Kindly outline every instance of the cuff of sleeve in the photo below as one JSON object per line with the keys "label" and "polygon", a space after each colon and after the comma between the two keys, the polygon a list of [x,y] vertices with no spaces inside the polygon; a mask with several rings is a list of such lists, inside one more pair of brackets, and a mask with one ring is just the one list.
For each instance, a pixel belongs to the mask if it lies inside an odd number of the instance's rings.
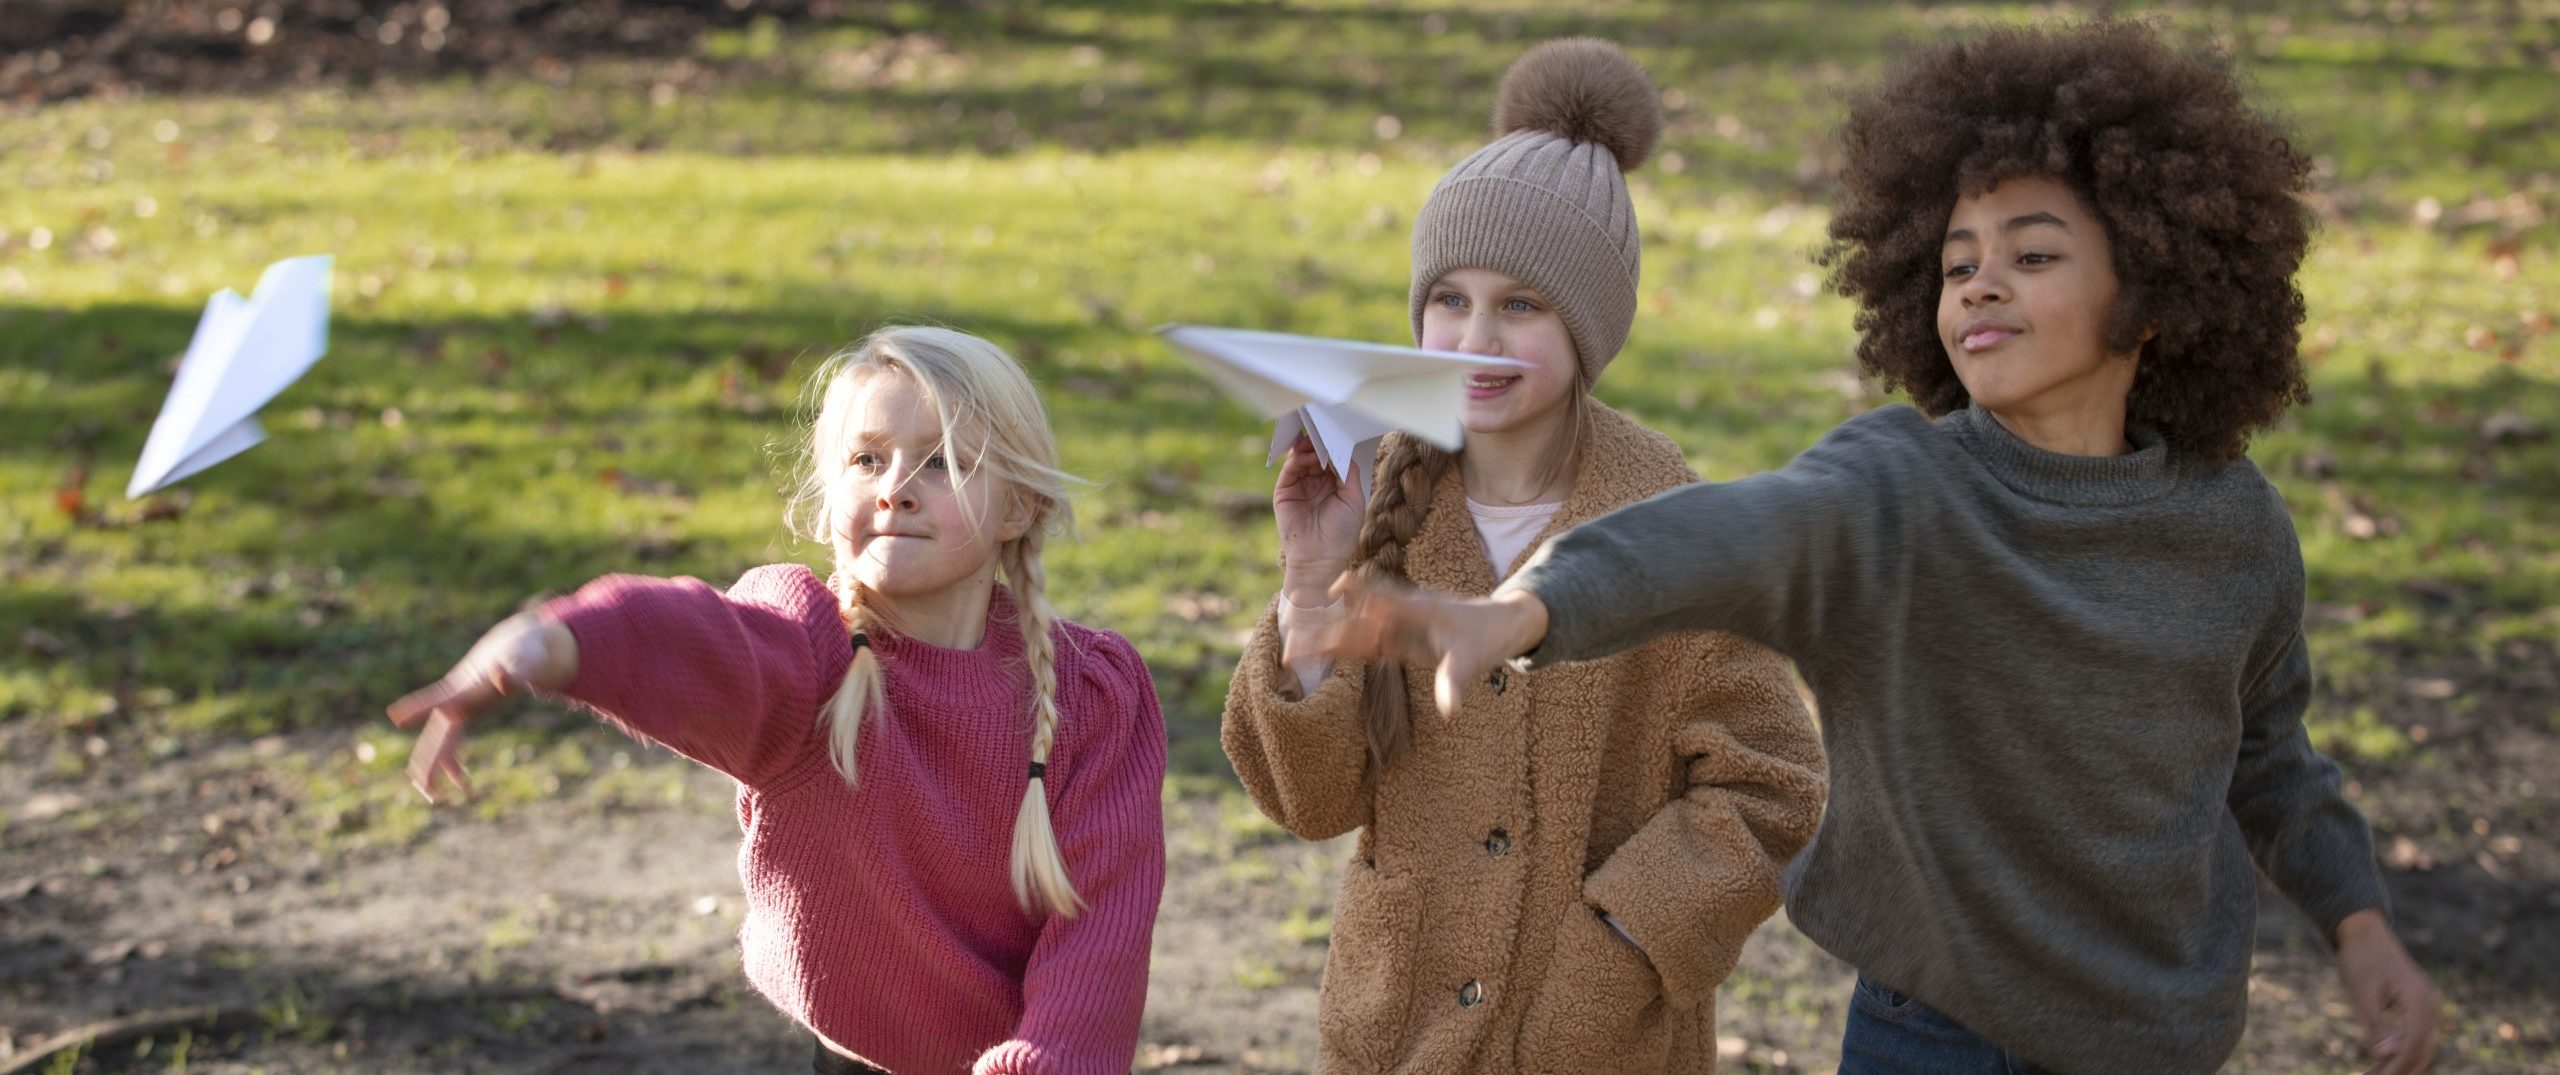
{"label": "cuff of sleeve", "polygon": [[1283,593],[1276,603],[1276,624],[1281,640],[1280,660],[1295,677],[1302,697],[1315,695],[1332,669],[1334,662],[1319,656],[1295,657],[1290,655],[1311,653],[1320,632],[1342,619],[1347,609],[1339,599],[1322,606],[1311,608],[1299,605]]}
{"label": "cuff of sleeve", "polygon": [[1004,1041],[989,1049],[978,1058],[972,1069],[972,1075],[1029,1075],[1040,1070],[1043,1060],[1043,1051],[1035,1044],[1019,1039]]}
{"label": "cuff of sleeve", "polygon": [[2315,902],[2306,902],[2302,909],[2318,926],[2321,934],[2334,946],[2339,925],[2352,914],[2369,909],[2380,911],[2388,922],[2394,919],[2387,892],[2378,876],[2369,873],[2352,884],[2341,886]]}
{"label": "cuff of sleeve", "polygon": [[620,655],[635,652],[640,632],[619,606],[622,597],[619,584],[610,578],[593,581],[572,594],[543,602],[536,613],[567,628],[578,644],[578,668],[571,682],[556,692],[556,697],[593,704],[606,703],[611,683],[621,678],[613,674],[613,661]]}
{"label": "cuff of sleeve", "polygon": [[1258,625],[1255,638],[1249,642],[1238,666],[1233,690],[1247,691],[1255,706],[1276,718],[1272,729],[1286,738],[1312,724],[1321,723],[1318,715],[1337,711],[1356,714],[1356,703],[1364,669],[1357,663],[1334,667],[1293,698],[1281,688],[1299,685],[1298,671],[1285,663],[1279,642],[1286,630],[1280,619],[1290,604],[1284,596],[1274,600],[1274,610],[1266,613],[1269,634]]}
{"label": "cuff of sleeve", "polygon": [[1525,592],[1537,598],[1547,611],[1548,619],[1547,629],[1539,644],[1528,651],[1514,656],[1503,662],[1513,670],[1524,673],[1576,659],[1564,652],[1560,639],[1566,638],[1564,612],[1551,592],[1556,587],[1545,578],[1540,568],[1548,550],[1548,546],[1542,546],[1527,565],[1493,590],[1489,597],[1497,597],[1514,592]]}

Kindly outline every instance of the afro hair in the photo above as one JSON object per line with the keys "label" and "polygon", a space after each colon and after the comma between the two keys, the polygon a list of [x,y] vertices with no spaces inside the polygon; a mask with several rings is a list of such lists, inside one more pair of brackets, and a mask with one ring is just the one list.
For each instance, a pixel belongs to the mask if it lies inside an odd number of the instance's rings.
{"label": "afro hair", "polygon": [[1844,130],[1840,200],[1821,259],[1837,292],[1856,301],[1860,366],[1935,416],[1970,404],[1936,330],[1941,248],[1947,219],[1957,201],[2014,179],[2040,175],[2066,184],[2105,225],[2121,290],[2105,324],[2105,344],[2115,352],[2141,350],[2127,418],[2159,427],[2179,448],[2226,461],[2243,455],[2251,435],[2309,396],[2297,352],[2305,304],[2293,278],[2308,245],[2312,216],[2303,201],[2310,166],[2274,121],[2250,106],[2225,61],[2174,50],[2143,22],[2106,19],[2058,27],[2005,29],[1920,51],[1854,104]]}

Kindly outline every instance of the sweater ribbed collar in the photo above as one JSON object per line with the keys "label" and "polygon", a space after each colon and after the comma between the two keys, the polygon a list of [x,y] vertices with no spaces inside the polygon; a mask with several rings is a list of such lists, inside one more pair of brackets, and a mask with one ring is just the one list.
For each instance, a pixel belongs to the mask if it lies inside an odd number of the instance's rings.
{"label": "sweater ribbed collar", "polygon": [[2005,486],[2022,495],[2039,500],[2071,506],[2112,506],[2133,504],[2155,499],[2169,492],[2177,484],[2169,463],[2169,445],[2159,430],[2147,424],[2128,423],[2124,434],[2135,450],[2118,456],[2080,456],[2048,451],[2019,438],[1983,408],[1967,406],[1940,418],[1937,423]]}
{"label": "sweater ribbed collar", "polygon": [[936,708],[1019,708],[1023,703],[1024,646],[1016,606],[1006,588],[1000,585],[993,588],[983,637],[974,648],[962,649],[934,645],[876,626],[867,634],[881,660],[890,690],[904,693],[912,689],[933,700]]}

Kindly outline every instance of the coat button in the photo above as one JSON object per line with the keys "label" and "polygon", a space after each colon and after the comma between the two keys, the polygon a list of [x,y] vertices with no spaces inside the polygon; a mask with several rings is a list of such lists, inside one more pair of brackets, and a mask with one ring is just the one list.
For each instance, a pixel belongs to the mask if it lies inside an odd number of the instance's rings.
{"label": "coat button", "polygon": [[1505,856],[1511,847],[1512,841],[1506,829],[1498,827],[1492,830],[1484,842],[1483,847],[1489,856],[1498,858]]}
{"label": "coat button", "polygon": [[1458,1002],[1462,1007],[1471,1008],[1481,1003],[1484,998],[1484,990],[1479,981],[1471,979],[1458,990]]}
{"label": "coat button", "polygon": [[1506,671],[1497,670],[1488,677],[1487,683],[1497,695],[1506,693],[1508,678]]}

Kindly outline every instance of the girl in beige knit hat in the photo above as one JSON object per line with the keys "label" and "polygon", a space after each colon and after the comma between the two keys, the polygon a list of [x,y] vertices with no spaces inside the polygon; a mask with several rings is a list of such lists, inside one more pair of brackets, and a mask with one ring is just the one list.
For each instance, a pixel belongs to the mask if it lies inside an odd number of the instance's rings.
{"label": "girl in beige knit hat", "polygon": [[1445,175],[1416,216],[1409,309],[1421,346],[1508,358],[1527,365],[1485,370],[1467,381],[1467,448],[1454,454],[1394,433],[1379,447],[1374,496],[1329,475],[1303,440],[1289,456],[1272,495],[1284,558],[1284,587],[1250,641],[1225,703],[1223,744],[1248,791],[1273,820],[1308,840],[1361,832],[1337,901],[1319,1012],[1323,1071],[1712,1072],[1715,992],[1752,930],[1779,905],[1779,870],[1815,830],[1826,786],[1823,756],[1783,658],[1731,635],[1675,634],[1613,658],[1468,684],[1467,722],[1414,721],[1430,704],[1430,677],[1395,663],[1333,666],[1311,655],[1313,634],[1338,613],[1326,589],[1346,568],[1467,594],[1488,594],[1543,537],[1662,490],[1696,481],[1675,443],[1592,399],[1592,385],[1624,343],[1636,307],[1640,238],[1622,173],[1647,158],[1660,126],[1653,87],[1618,47],[1588,38],[1540,44],[1512,65],[1498,92],[1494,140]]}

